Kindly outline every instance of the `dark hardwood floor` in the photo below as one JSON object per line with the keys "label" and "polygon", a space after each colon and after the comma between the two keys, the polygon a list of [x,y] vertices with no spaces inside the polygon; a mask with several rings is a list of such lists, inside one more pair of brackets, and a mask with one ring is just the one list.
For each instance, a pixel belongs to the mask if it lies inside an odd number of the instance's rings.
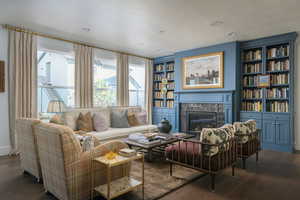
{"label": "dark hardwood floor", "polygon": [[[293,154],[269,151],[261,151],[259,163],[256,165],[254,157],[250,158],[247,163],[247,170],[236,169],[236,176],[232,178],[230,169],[225,171],[216,178],[216,191],[212,193],[209,189],[210,177],[208,176],[203,177],[161,198],[161,200],[222,200],[226,199],[237,200],[286,200],[300,200],[300,154]],[[0,200],[21,200],[28,199],[33,200],[56,199],[52,196],[44,193],[43,184],[36,183],[34,178],[26,174],[22,174],[19,162],[18,157],[0,157]]]}

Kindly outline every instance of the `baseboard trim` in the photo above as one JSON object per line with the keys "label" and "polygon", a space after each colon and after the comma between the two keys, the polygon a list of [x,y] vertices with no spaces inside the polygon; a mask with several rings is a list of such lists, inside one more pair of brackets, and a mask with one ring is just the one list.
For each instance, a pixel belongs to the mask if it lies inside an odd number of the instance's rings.
{"label": "baseboard trim", "polygon": [[8,155],[10,153],[11,149],[11,147],[9,146],[0,146],[0,156]]}

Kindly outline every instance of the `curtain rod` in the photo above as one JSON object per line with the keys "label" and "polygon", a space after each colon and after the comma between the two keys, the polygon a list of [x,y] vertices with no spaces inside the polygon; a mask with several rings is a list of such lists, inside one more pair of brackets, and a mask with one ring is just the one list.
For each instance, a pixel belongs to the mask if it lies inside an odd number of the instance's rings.
{"label": "curtain rod", "polygon": [[152,60],[153,58],[137,55],[120,51],[112,50],[104,48],[103,48],[96,46],[87,44],[83,42],[75,41],[70,40],[54,36],[38,32],[31,31],[24,28],[17,27],[6,24],[3,25],[3,29],[4,28],[8,30],[12,30],[18,32],[22,32],[31,34],[36,35],[42,37],[58,40],[75,44],[82,45],[98,49],[103,50],[109,51],[111,52],[125,54],[129,56],[133,56],[146,59],[150,59]]}

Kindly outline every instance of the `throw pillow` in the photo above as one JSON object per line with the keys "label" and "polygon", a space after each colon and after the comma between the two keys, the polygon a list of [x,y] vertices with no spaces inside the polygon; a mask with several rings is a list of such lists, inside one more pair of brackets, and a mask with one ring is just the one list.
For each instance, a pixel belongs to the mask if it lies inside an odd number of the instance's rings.
{"label": "throw pillow", "polygon": [[139,126],[140,125],[138,120],[137,119],[135,114],[133,113],[129,114],[128,115],[128,122],[130,126]]}
{"label": "throw pillow", "polygon": [[92,136],[86,135],[84,136],[80,135],[76,135],[75,133],[75,136],[80,143],[80,144],[82,148],[83,152],[88,151],[94,148],[94,141]]}
{"label": "throw pillow", "polygon": [[59,115],[55,115],[48,121],[51,123],[63,125],[64,124],[60,116]]}
{"label": "throw pillow", "polygon": [[110,126],[109,122],[109,118],[108,120],[103,113],[99,112],[98,112],[94,114],[93,118],[94,128],[97,132],[101,132],[107,130],[108,130],[109,126]]}
{"label": "throw pillow", "polygon": [[127,114],[127,110],[123,110],[125,111],[112,111],[111,114],[111,127],[114,128],[128,128],[130,127],[128,121]]}
{"label": "throw pillow", "polygon": [[92,117],[90,112],[89,112],[84,115],[81,113],[80,113],[78,118],[77,121],[77,130],[81,130],[84,131],[89,132],[93,131],[93,122]]}
{"label": "throw pillow", "polygon": [[135,114],[136,117],[139,124],[140,125],[147,125],[148,121],[147,123],[147,112],[141,111],[143,112],[139,112]]}

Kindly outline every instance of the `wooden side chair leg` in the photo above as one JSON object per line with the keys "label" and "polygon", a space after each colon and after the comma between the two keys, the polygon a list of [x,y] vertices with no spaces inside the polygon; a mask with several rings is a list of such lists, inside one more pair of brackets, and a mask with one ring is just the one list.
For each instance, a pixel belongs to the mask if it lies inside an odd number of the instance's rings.
{"label": "wooden side chair leg", "polygon": [[215,191],[215,174],[210,174],[211,178],[211,190],[214,191]]}
{"label": "wooden side chair leg", "polygon": [[232,176],[235,176],[235,164],[233,164],[232,167]]}
{"label": "wooden side chair leg", "polygon": [[242,168],[245,169],[246,169],[246,158],[242,158]]}
{"label": "wooden side chair leg", "polygon": [[258,162],[259,156],[259,152],[257,150],[256,155],[256,162]]}
{"label": "wooden side chair leg", "polygon": [[170,168],[169,173],[170,171],[170,176],[172,176],[173,172],[173,166],[171,162],[170,161],[170,165],[169,166]]}

